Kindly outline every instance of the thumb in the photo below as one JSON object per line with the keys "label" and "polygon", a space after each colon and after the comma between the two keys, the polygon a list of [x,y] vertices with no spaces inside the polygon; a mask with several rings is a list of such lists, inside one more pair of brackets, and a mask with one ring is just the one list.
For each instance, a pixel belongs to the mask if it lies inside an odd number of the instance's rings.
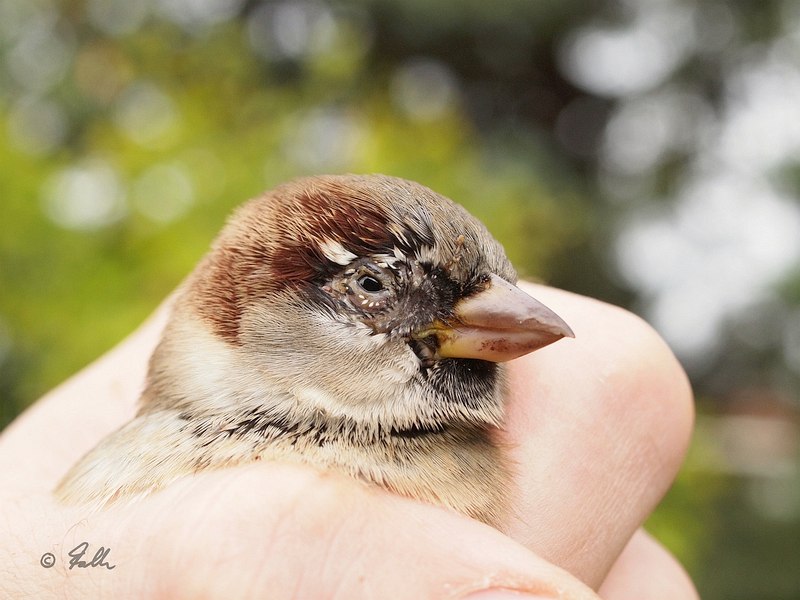
{"label": "thumb", "polygon": [[[468,598],[550,598],[566,600],[597,600],[595,593],[566,572],[540,558],[492,528],[440,508],[397,497],[346,478],[289,466],[261,464],[206,474],[179,482],[162,492],[127,506],[116,507],[84,520],[81,533],[71,531],[76,543],[93,536],[97,544],[113,548],[116,564],[123,568],[103,574],[105,594],[98,588],[98,574],[90,574],[94,596],[109,597],[298,598]],[[87,574],[68,572],[75,585]]]}

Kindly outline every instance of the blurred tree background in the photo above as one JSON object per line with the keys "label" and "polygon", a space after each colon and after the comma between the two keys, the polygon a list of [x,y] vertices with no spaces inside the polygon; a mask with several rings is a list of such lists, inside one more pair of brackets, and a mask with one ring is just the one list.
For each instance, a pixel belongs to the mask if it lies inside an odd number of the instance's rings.
{"label": "blurred tree background", "polygon": [[800,599],[800,489],[798,427],[800,392],[800,4],[793,0],[555,0],[488,2],[477,0],[283,0],[0,0],[0,427],[5,425],[38,396],[95,358],[133,329],[192,268],[233,206],[290,177],[321,172],[381,172],[415,179],[459,201],[483,220],[504,245],[522,274],[629,307],[653,323],[672,345],[693,379],[699,410],[698,429],[686,468],[648,527],[683,560],[705,599]]}

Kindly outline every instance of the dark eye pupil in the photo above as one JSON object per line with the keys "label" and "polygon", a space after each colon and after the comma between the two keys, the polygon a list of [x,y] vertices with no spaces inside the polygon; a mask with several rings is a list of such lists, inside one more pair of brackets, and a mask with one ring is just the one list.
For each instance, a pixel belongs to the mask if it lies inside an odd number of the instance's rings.
{"label": "dark eye pupil", "polygon": [[372,293],[378,292],[382,290],[383,286],[381,282],[377,279],[368,275],[364,275],[358,279],[359,285],[366,291]]}

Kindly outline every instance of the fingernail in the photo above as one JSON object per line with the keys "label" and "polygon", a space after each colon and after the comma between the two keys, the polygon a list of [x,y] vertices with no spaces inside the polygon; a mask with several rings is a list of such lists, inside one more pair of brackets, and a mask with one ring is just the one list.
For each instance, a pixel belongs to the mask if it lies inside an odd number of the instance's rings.
{"label": "fingernail", "polygon": [[516,591],[508,589],[490,589],[473,593],[465,597],[463,600],[555,600],[551,597],[535,595],[525,592]]}

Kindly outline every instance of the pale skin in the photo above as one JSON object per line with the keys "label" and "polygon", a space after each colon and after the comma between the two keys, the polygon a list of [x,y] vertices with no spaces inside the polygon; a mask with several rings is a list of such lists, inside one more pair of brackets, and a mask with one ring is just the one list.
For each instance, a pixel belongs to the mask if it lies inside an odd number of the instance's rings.
{"label": "pale skin", "polygon": [[[510,536],[450,511],[396,496],[345,477],[276,464],[257,464],[185,478],[154,495],[96,513],[57,504],[50,491],[79,456],[133,416],[150,354],[167,317],[164,307],[124,342],[36,403],[0,435],[0,592],[11,597],[64,598],[455,598],[513,591],[539,597],[572,600],[690,600],[698,597],[688,577],[674,559],[639,527],[674,479],[688,446],[693,420],[692,396],[685,375],[666,346],[648,326],[628,312],[582,297],[545,287],[522,284],[523,288],[559,313],[574,329],[577,339],[563,341],[511,362],[511,393],[505,438],[517,466],[514,517],[509,523]],[[111,565],[69,569],[69,552],[84,540],[90,544],[83,559],[90,562],[99,546],[111,549],[103,561]],[[53,567],[42,567],[39,559],[49,551],[56,558]]]}

